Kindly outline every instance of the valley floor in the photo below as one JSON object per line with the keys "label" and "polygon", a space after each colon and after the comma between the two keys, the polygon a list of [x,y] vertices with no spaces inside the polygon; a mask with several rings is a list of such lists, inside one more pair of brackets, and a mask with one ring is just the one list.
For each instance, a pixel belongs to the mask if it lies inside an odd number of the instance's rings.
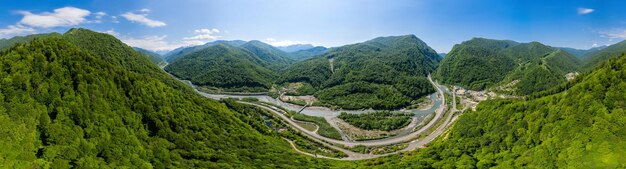
{"label": "valley floor", "polygon": [[[253,102],[246,102],[240,101],[240,103],[256,106],[269,111],[277,117],[287,122],[290,127],[303,134],[310,139],[336,150],[346,153],[348,157],[337,159],[340,160],[358,160],[369,159],[413,150],[423,147],[432,141],[444,132],[454,121],[460,115],[456,107],[456,95],[450,92],[443,86],[436,83],[429,77],[429,81],[437,88],[437,94],[432,97],[435,103],[430,109],[422,110],[416,110],[413,112],[417,115],[426,116],[428,111],[434,112],[434,117],[429,121],[422,121],[423,124],[418,123],[417,116],[412,118],[412,122],[407,126],[401,130],[400,134],[394,136],[381,139],[359,141],[355,141],[349,138],[337,125],[335,120],[328,120],[332,126],[342,133],[342,140],[338,140],[322,136],[317,133],[319,126],[314,130],[308,129],[302,126],[302,122],[298,122],[288,117],[288,113],[284,109],[314,116],[320,116],[329,119],[336,118],[341,112],[356,113],[367,113],[375,110],[371,110],[341,111],[333,110],[323,107],[312,107],[300,106],[283,102],[278,99],[263,95],[254,94],[246,95],[211,94],[196,90],[200,94],[206,97],[214,99],[235,98],[240,99],[252,97],[262,102],[274,104],[277,106],[270,106]],[[348,149],[355,146],[377,147],[393,145],[407,143],[405,148],[397,151],[381,154],[367,154],[354,152]],[[443,100],[446,100],[444,92],[453,94],[451,105],[448,109],[448,104]],[[323,158],[330,158],[303,152],[292,146],[296,151],[301,152],[306,155]],[[421,126],[418,130],[417,126]],[[195,88],[192,84],[188,83]]]}

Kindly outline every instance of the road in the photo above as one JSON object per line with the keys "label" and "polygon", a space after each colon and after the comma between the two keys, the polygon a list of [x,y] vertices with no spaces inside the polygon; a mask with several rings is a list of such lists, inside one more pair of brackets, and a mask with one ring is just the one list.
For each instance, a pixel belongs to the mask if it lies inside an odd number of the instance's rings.
{"label": "road", "polygon": [[409,134],[403,136],[386,139],[378,140],[356,141],[335,140],[330,138],[324,137],[316,133],[311,132],[298,125],[287,117],[284,111],[280,109],[275,110],[266,106],[258,104],[242,102],[243,103],[252,105],[266,109],[273,113],[293,126],[298,130],[306,134],[329,143],[342,145],[346,146],[351,147],[359,145],[370,146],[382,146],[406,142],[413,140],[433,126],[440,120],[445,112],[447,106],[445,102],[445,97],[442,91],[437,84],[433,82],[429,75],[428,79],[433,85],[437,87],[437,90],[440,95],[443,101],[441,106],[435,111],[436,115],[431,121],[420,129],[416,131]]}
{"label": "road", "polygon": [[[454,116],[453,116],[456,111],[456,96],[453,92],[452,107],[451,112],[446,116],[444,122],[425,138],[420,140],[414,139],[432,127],[442,118],[445,113],[445,110],[447,106],[443,92],[439,85],[433,82],[429,76],[429,81],[436,87],[438,92],[443,100],[442,104],[436,111],[435,117],[424,126],[417,131],[404,136],[391,139],[360,141],[351,141],[337,140],[324,137],[315,132],[309,131],[300,126],[286,116],[284,111],[279,109],[275,109],[262,105],[254,103],[240,102],[242,103],[256,106],[262,108],[271,112],[278,117],[286,121],[289,126],[302,133],[308,138],[321,143],[329,147],[345,153],[349,156],[348,157],[339,159],[336,160],[359,160],[368,159],[414,150],[429,143],[444,132],[446,128],[450,125]],[[379,146],[390,145],[404,142],[409,142],[407,148],[392,153],[375,155],[371,154],[366,154],[356,153],[334,145],[333,144],[341,145],[351,147],[359,145],[370,146]]]}
{"label": "road", "polygon": [[[442,117],[445,113],[447,106],[441,86],[433,81],[430,75],[428,77],[429,82],[437,89],[437,92],[441,99],[441,104],[435,111],[435,117],[427,124],[418,130],[409,134],[398,137],[396,137],[378,140],[358,141],[353,141],[337,140],[324,137],[314,132],[305,129],[286,116],[284,111],[280,109],[273,109],[269,107],[255,103],[241,102],[239,103],[247,104],[259,107],[273,113],[273,114],[287,122],[289,126],[303,134],[310,139],[333,149],[346,153],[349,157],[337,159],[338,158],[325,157],[323,158],[328,158],[340,160],[359,160],[375,158],[407,151],[410,151],[423,146],[430,142],[445,131],[446,127],[450,124],[452,117],[454,113],[449,113],[444,122],[432,133],[422,140],[417,140],[416,138],[435,125]],[[351,147],[359,145],[370,146],[382,146],[395,144],[409,142],[407,148],[391,153],[374,155],[372,154],[363,154],[350,151],[334,145],[341,145]],[[215,95],[210,95],[201,91],[195,90],[197,92],[201,95],[206,97],[215,99]],[[455,97],[453,97],[452,110],[456,111]],[[296,149],[297,152],[305,153],[300,151]],[[292,144],[295,149],[296,147]]]}

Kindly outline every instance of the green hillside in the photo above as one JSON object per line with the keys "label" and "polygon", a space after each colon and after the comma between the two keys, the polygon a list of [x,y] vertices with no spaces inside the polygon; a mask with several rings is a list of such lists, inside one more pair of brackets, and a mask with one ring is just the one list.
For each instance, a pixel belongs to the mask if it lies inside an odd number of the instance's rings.
{"label": "green hillside", "polygon": [[384,164],[380,168],[537,168],[622,168],[626,167],[621,161],[626,154],[626,130],[623,126],[626,121],[626,88],[626,56],[621,56],[604,63],[597,69],[555,90],[560,92],[527,100],[509,99],[505,100],[501,99],[488,101],[480,103],[476,112],[467,111],[451,129],[448,135],[431,144],[429,148],[406,154],[401,157],[396,156],[366,161],[364,165],[373,166],[379,164]]}
{"label": "green hillside", "polygon": [[547,46],[537,42],[521,43],[505,40],[492,40],[481,38],[475,38],[454,46],[450,53],[444,58],[439,66],[435,77],[445,83],[458,85],[473,90],[482,90],[490,88],[519,95],[525,95],[544,90],[558,84],[566,81],[565,74],[577,71],[582,63],[574,56],[566,52],[559,49]]}
{"label": "green hillside", "polygon": [[[111,36],[82,29],[72,29],[60,37],[38,39],[26,44],[20,44],[0,53],[0,101],[0,136],[0,168],[299,168],[303,166],[328,166],[330,161],[307,158],[296,154],[287,143],[271,132],[263,123],[258,109],[234,108],[235,112],[222,103],[199,96],[188,87],[161,71],[147,59]],[[109,44],[103,47],[101,43]]]}
{"label": "green hillside", "polygon": [[140,53],[144,54],[144,56],[145,56],[153,63],[160,66],[166,64],[162,57],[158,54],[154,52],[150,51],[149,51],[145,49],[134,47],[133,49]]}
{"label": "green hillside", "polygon": [[242,49],[225,44],[218,44],[187,55],[171,63],[165,67],[165,70],[182,79],[188,80],[197,85],[224,88],[230,91],[266,91],[271,87],[276,76],[274,72],[266,67],[274,65],[263,60],[252,53]]}
{"label": "green hillside", "polygon": [[440,64],[435,75],[439,79],[444,83],[449,84],[457,84],[469,89],[480,90],[499,82],[504,79],[508,72],[512,71],[516,65],[513,59],[505,56],[497,51],[489,48],[471,45],[458,44],[454,46],[451,52],[447,54]]}
{"label": "green hillside", "polygon": [[0,50],[2,50],[10,47],[18,43],[25,43],[30,41],[36,38],[44,38],[54,36],[58,36],[61,34],[55,33],[48,33],[44,34],[35,34],[24,36],[17,36],[7,39],[0,39]]}
{"label": "green hillside", "polygon": [[310,49],[316,47],[310,44],[293,44],[295,45],[283,46],[279,46],[275,47],[285,52],[290,53],[298,51]]}
{"label": "green hillside", "polygon": [[310,84],[318,91],[314,93],[324,103],[349,109],[372,108],[381,108],[388,109],[406,106],[411,100],[435,92],[425,77],[435,69],[440,59],[437,53],[414,35],[401,36],[382,37],[360,43],[333,48],[321,56],[294,64],[284,70],[279,82],[304,82]]}
{"label": "green hillside", "polygon": [[590,53],[594,53],[603,49],[607,47],[608,46],[598,46],[600,47],[595,47],[588,49],[579,49],[564,47],[557,47],[560,49],[573,55],[582,60],[586,59],[587,55],[588,57]]}
{"label": "green hillside", "polygon": [[289,53],[289,57],[293,60],[299,61],[309,59],[313,57],[321,55],[328,51],[328,48],[327,48],[320,46],[316,46],[318,47],[313,47],[308,49],[291,52]]}
{"label": "green hillside", "polygon": [[217,41],[209,42],[203,45],[194,46],[182,47],[173,50],[164,55],[165,60],[169,62],[172,62],[179,58],[192,53],[206,48],[212,46],[219,44],[227,44],[233,46],[240,46],[246,43],[245,41],[237,40],[227,41],[229,40],[219,40]]}
{"label": "green hillside", "polygon": [[279,69],[293,62],[289,57],[287,53],[277,48],[270,45],[256,40],[253,40],[241,45],[240,47],[249,51],[255,55],[262,60],[273,64],[277,66],[276,68]]}
{"label": "green hillside", "polygon": [[609,46],[601,50],[589,53],[585,56],[584,57],[585,59],[583,60],[585,64],[582,68],[582,71],[588,71],[592,70],[606,60],[620,56],[626,53],[626,40]]}

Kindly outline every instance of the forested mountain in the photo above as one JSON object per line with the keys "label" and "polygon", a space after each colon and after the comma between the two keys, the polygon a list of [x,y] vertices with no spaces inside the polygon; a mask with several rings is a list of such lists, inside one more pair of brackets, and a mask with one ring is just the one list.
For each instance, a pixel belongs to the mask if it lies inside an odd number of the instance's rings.
{"label": "forested mountain", "polygon": [[[62,35],[41,37],[19,42],[0,52],[0,149],[0,168],[311,168],[489,168],[611,168],[626,167],[620,160],[626,155],[626,94],[626,55],[612,57],[592,71],[584,73],[572,81],[556,84],[552,88],[530,95],[525,99],[497,99],[480,103],[476,111],[466,111],[447,133],[424,149],[365,161],[345,162],[307,157],[295,153],[287,142],[265,125],[258,109],[226,101],[220,102],[202,97],[187,86],[162,71],[143,55],[112,36],[83,29],[72,29]],[[435,69],[439,56],[414,35],[378,38],[365,42],[332,49],[321,56],[296,63],[285,70],[284,82],[304,82],[316,88],[315,95],[327,103],[350,108],[394,108],[433,91],[424,76]],[[554,50],[538,43],[511,43],[507,41],[490,42],[487,48],[476,45],[457,45],[448,57],[457,57],[452,52],[463,51],[486,57],[504,57],[508,60],[488,58],[477,62],[494,63],[511,63],[514,67],[502,81],[519,77],[543,77],[542,73],[560,74],[576,69],[577,60],[563,50]],[[216,44],[195,52],[175,61],[187,68],[213,68],[200,74],[217,73],[207,79],[223,82],[241,77],[250,78],[238,82],[261,86],[272,83],[254,79],[271,70],[267,67],[273,64],[242,48],[226,44]],[[225,72],[242,74],[220,76]]]}
{"label": "forested mountain", "polygon": [[348,109],[372,108],[387,109],[405,106],[413,99],[432,93],[434,90],[425,77],[435,69],[440,60],[436,52],[419,39],[413,35],[381,37],[364,42],[330,49],[322,56],[296,63],[287,68],[283,73],[280,82],[303,82],[315,88],[315,95],[324,103],[335,105]]}
{"label": "forested mountain", "polygon": [[565,74],[577,71],[582,62],[570,54],[559,49],[547,46],[537,42],[521,43],[505,40],[493,40],[481,38],[474,38],[474,39],[455,45],[451,51],[442,61],[436,73],[436,77],[445,83],[459,85],[466,88],[474,90],[480,90],[497,87],[497,90],[502,90],[516,94],[520,94],[524,95],[544,90],[555,85],[566,81]]}
{"label": "forested mountain", "polygon": [[299,61],[309,59],[315,56],[318,56],[323,54],[328,51],[328,48],[322,47],[323,46],[319,46],[308,49],[302,50],[301,50],[289,53],[289,57],[293,60]]}
{"label": "forested mountain", "polygon": [[286,142],[270,132],[263,122],[258,109],[226,106],[222,103],[200,96],[184,84],[167,75],[143,56],[110,35],[82,29],[72,29],[63,35],[33,40],[25,44],[18,44],[0,53],[0,101],[0,150],[0,168],[299,168],[303,166],[327,166],[330,161],[308,158],[295,154]]}
{"label": "forested mountain", "polygon": [[25,43],[30,41],[36,38],[44,38],[54,36],[58,36],[61,34],[55,33],[46,33],[44,34],[35,34],[24,36],[16,36],[9,39],[0,39],[0,50],[5,49],[17,43]]}
{"label": "forested mountain", "polygon": [[217,90],[223,90],[235,92],[261,92],[268,91],[272,86],[277,76],[277,71],[282,69],[293,62],[288,56],[288,54],[270,45],[254,40],[249,42],[239,41],[216,41],[200,46],[174,51],[175,55],[170,55],[168,58],[174,60],[164,69],[178,77],[188,80],[197,85],[213,88]]}
{"label": "forested mountain", "polygon": [[310,44],[297,44],[293,45],[285,46],[281,46],[275,47],[285,52],[289,53],[303,50],[307,50],[313,48],[314,48],[314,46]]}
{"label": "forested mountain", "polygon": [[157,65],[166,65],[165,60],[163,60],[162,56],[156,53],[145,49],[134,47],[133,49],[138,52],[143,54],[153,63]]}
{"label": "forested mountain", "polygon": [[212,46],[219,44],[227,44],[233,46],[240,46],[246,43],[245,41],[237,40],[230,40],[232,41],[226,40],[216,40],[218,41],[209,42],[203,45],[185,47],[181,47],[173,50],[164,55],[164,57],[168,62],[172,62],[177,59],[183,56],[203,49]]}
{"label": "forested mountain", "polygon": [[594,53],[603,49],[607,47],[608,46],[598,46],[600,47],[596,47],[588,49],[579,49],[564,47],[558,47],[558,48],[571,54],[582,60],[584,60],[586,56],[588,56],[589,53]]}
{"label": "forested mountain", "polygon": [[392,157],[384,159],[370,160],[369,164],[385,164],[380,168],[488,168],[492,167],[501,168],[622,168],[626,167],[622,160],[626,153],[626,130],[623,126],[626,122],[626,55],[611,59],[592,72],[581,75],[582,77],[539,95],[534,96],[527,100],[515,99],[500,99],[483,102],[478,105],[477,112],[467,111],[450,130],[449,134],[429,146],[429,148],[400,157]]}
{"label": "forested mountain", "polygon": [[593,52],[588,53],[584,58],[586,58],[583,60],[585,64],[582,69],[584,71],[589,71],[593,69],[603,62],[611,58],[617,57],[622,55],[622,54],[626,53],[626,40],[609,46],[601,50]]}
{"label": "forested mountain", "polygon": [[260,58],[256,55],[246,50],[226,44],[219,44],[194,52],[174,61],[164,68],[165,70],[182,79],[188,80],[197,85],[224,88],[233,91],[267,91],[272,85],[276,75],[273,71],[267,68],[275,65]]}
{"label": "forested mountain", "polygon": [[256,40],[253,40],[241,45],[240,47],[249,51],[255,55],[259,58],[263,60],[271,63],[275,65],[277,65],[277,69],[280,69],[289,64],[293,62],[289,57],[287,53],[270,45]]}

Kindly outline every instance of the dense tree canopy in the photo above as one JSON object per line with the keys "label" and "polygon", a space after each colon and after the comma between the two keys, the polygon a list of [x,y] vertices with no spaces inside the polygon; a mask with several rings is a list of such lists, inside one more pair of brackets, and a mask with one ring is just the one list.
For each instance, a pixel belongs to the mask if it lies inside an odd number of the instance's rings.
{"label": "dense tree canopy", "polygon": [[422,151],[411,153],[400,158],[394,157],[372,160],[364,164],[369,165],[385,163],[381,168],[486,168],[490,167],[503,168],[621,168],[626,167],[621,161],[626,154],[626,130],[623,126],[626,121],[626,55],[617,59],[613,59],[603,64],[599,68],[579,78],[568,87],[558,88],[559,92],[526,100],[512,99],[487,101],[479,104],[476,112],[467,111],[452,128],[449,135]]}
{"label": "dense tree canopy", "polygon": [[537,42],[525,43],[520,43],[504,40],[493,40],[481,38],[475,38],[454,46],[451,52],[442,61],[437,70],[435,77],[443,81],[443,83],[458,85],[473,90],[482,90],[497,87],[511,88],[510,94],[525,95],[544,90],[558,84],[566,81],[565,74],[578,71],[581,65],[581,61],[574,56],[566,52],[559,49],[547,46]]}
{"label": "dense tree canopy", "polygon": [[28,42],[36,38],[42,38],[54,36],[60,36],[60,34],[58,33],[47,33],[43,34],[35,34],[24,36],[16,36],[9,39],[0,39],[0,50],[8,48],[12,46],[17,43],[23,43]]}
{"label": "dense tree canopy", "polygon": [[294,60],[298,61],[305,60],[312,58],[316,56],[319,56],[323,54],[328,51],[328,48],[322,47],[323,46],[319,46],[308,49],[291,52],[289,53],[289,57]]}
{"label": "dense tree canopy", "polygon": [[382,37],[360,43],[330,49],[320,57],[317,57],[294,64],[285,69],[278,82],[303,82],[308,83],[318,90],[315,94],[323,103],[333,104],[345,109],[376,108],[395,108],[406,105],[411,100],[435,92],[425,76],[435,69],[440,59],[437,53],[412,34],[407,36]]}
{"label": "dense tree canopy", "polygon": [[583,55],[585,65],[583,66],[582,71],[588,71],[592,70],[605,61],[612,58],[618,57],[626,53],[626,40],[621,42],[620,42],[599,50],[587,53],[584,57]]}
{"label": "dense tree canopy", "polygon": [[220,88],[228,91],[249,92],[260,92],[269,90],[272,86],[277,76],[277,71],[283,68],[293,61],[288,58],[288,54],[270,45],[257,41],[217,41],[203,45],[181,49],[168,57],[172,62],[164,69],[167,71],[180,78],[188,80],[197,85]]}
{"label": "dense tree canopy", "polygon": [[[184,84],[172,78],[143,56],[112,36],[83,29],[73,29],[64,34],[27,40],[0,51],[0,139],[0,168],[270,168],[489,168],[609,168],[626,167],[621,161],[626,154],[626,94],[626,56],[616,57],[600,64],[596,70],[584,73],[574,80],[529,96],[525,99],[497,99],[480,103],[476,111],[466,111],[445,135],[433,142],[425,149],[370,160],[347,162],[313,158],[297,155],[275,130],[264,124],[262,109],[238,104],[232,100],[221,102],[201,97]],[[316,83],[316,78],[300,78],[321,90],[316,93],[320,98],[350,107],[382,106],[377,108],[392,108],[420,94],[409,87],[427,83],[415,83],[420,76],[409,75],[391,78],[364,71],[350,72],[342,78],[335,78],[329,66],[317,69],[301,68],[329,73],[320,76],[322,80]],[[524,68],[528,74],[540,77],[556,77],[551,75],[571,68],[550,60],[562,56],[558,51],[549,53],[538,60],[531,60],[512,72]],[[371,123],[377,116],[364,116],[345,119],[361,119],[356,124],[362,122],[384,129],[385,124],[399,123]],[[531,83],[546,83],[540,79],[525,79]],[[384,65],[376,70],[394,71]],[[343,103],[332,98],[357,101]],[[325,56],[320,62],[329,63]],[[364,102],[367,106],[354,104]]]}
{"label": "dense tree canopy", "polygon": [[237,47],[242,45],[246,43],[246,41],[238,40],[231,40],[233,41],[225,40],[216,40],[218,41],[209,42],[205,44],[196,46],[181,47],[173,50],[165,54],[164,57],[168,62],[172,62],[179,58],[192,53],[206,48],[212,46],[219,44],[226,44]]}
{"label": "dense tree canopy", "polygon": [[151,51],[145,49],[134,47],[133,49],[147,57],[151,62],[157,65],[164,65],[166,64],[164,59],[163,59],[161,55]]}
{"label": "dense tree canopy", "polygon": [[376,130],[389,131],[398,129],[407,126],[410,122],[413,115],[412,113],[405,113],[386,111],[377,111],[377,112],[358,114],[350,114],[343,112],[337,117],[345,121],[351,125],[365,130]]}
{"label": "dense tree canopy", "polygon": [[234,90],[244,88],[252,88],[252,91],[267,91],[273,83],[273,79],[276,77],[275,73],[262,65],[268,65],[271,64],[257,57],[253,54],[247,51],[225,44],[218,44],[193,53],[183,57],[166,66],[165,70],[182,79],[190,80],[193,84],[226,88]]}
{"label": "dense tree canopy", "polygon": [[[298,168],[304,165],[328,166],[328,162],[296,155],[288,144],[278,137],[267,133],[263,135],[257,123],[249,123],[261,117],[244,110],[233,111],[219,102],[201,97],[151,64],[145,57],[118,41],[110,41],[112,36],[75,28],[62,36],[35,40],[29,43],[16,45],[0,53],[0,136],[0,168],[176,168],[283,168]],[[107,43],[109,47],[99,46],[97,42]],[[125,50],[135,54],[126,55]]]}

